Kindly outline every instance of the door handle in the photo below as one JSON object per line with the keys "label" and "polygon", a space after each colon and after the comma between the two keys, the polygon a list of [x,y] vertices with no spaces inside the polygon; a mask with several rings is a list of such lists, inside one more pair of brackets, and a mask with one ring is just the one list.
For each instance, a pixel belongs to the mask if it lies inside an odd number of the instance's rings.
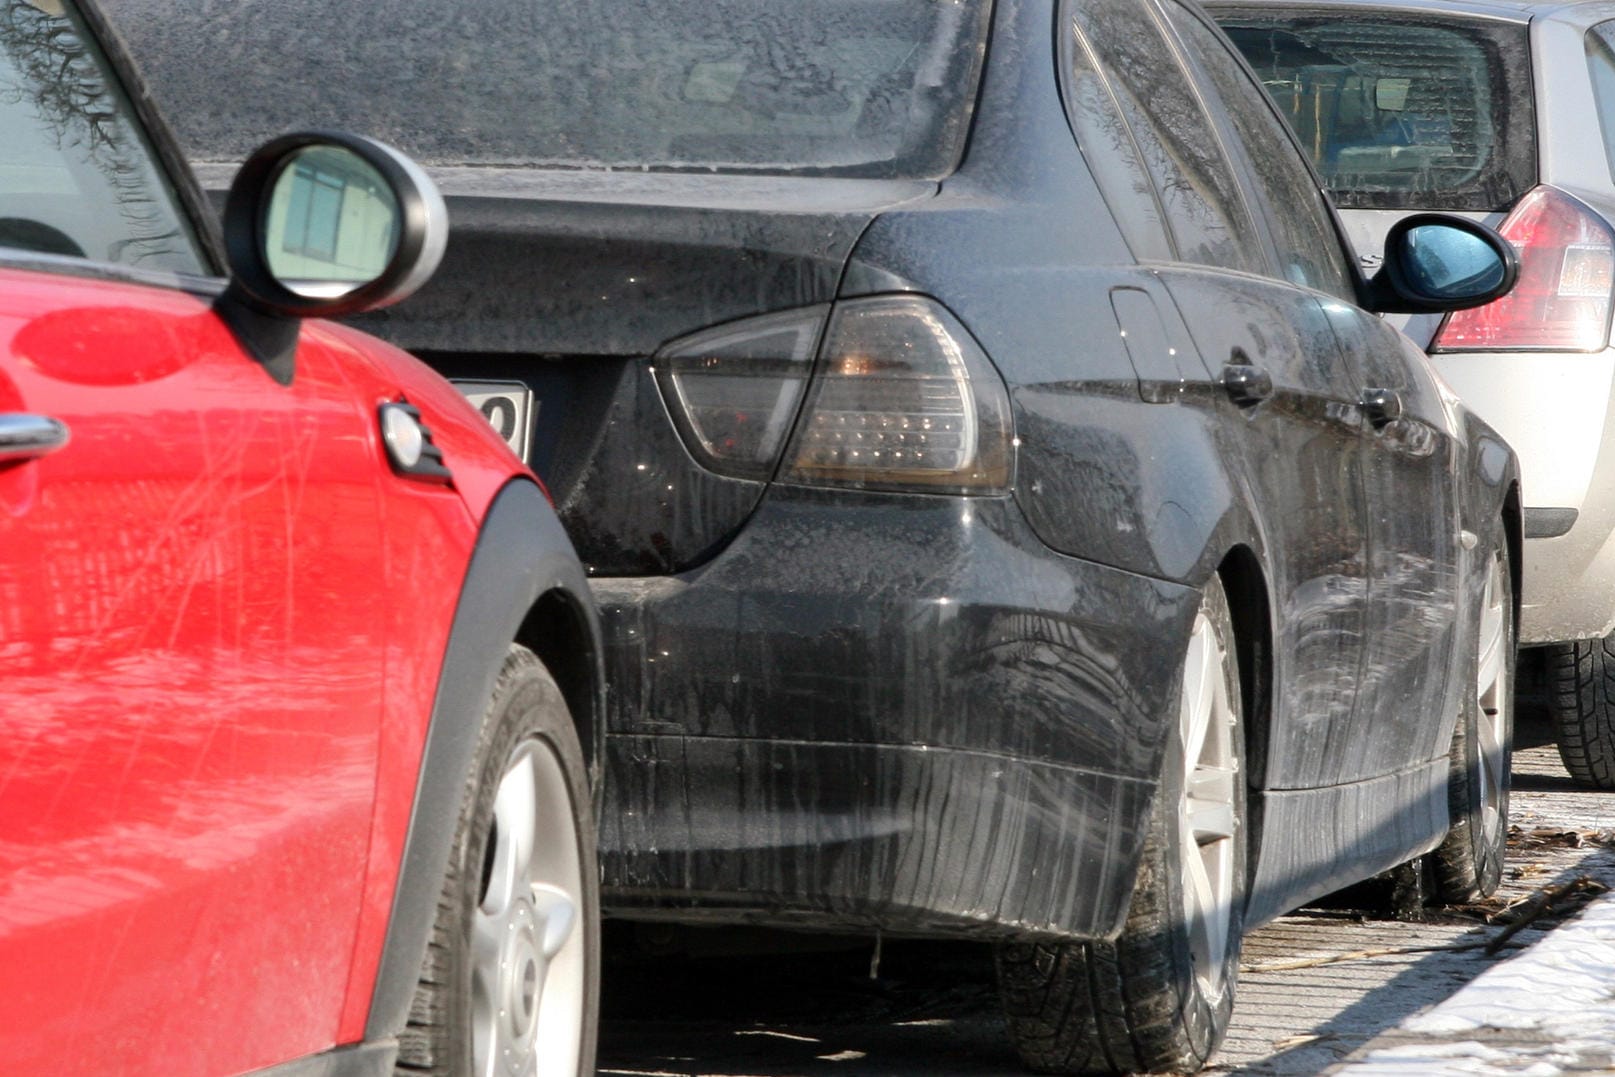
{"label": "door handle", "polygon": [[1368,387],[1361,391],[1359,400],[1361,409],[1373,427],[1378,430],[1402,417],[1402,403],[1399,393],[1392,389],[1375,387]]}
{"label": "door handle", "polygon": [[1229,363],[1222,368],[1221,381],[1230,398],[1241,407],[1252,406],[1270,397],[1274,391],[1270,375],[1264,370],[1251,364]]}
{"label": "door handle", "polygon": [[37,458],[59,450],[68,443],[70,435],[69,428],[59,420],[45,416],[23,413],[0,413],[0,464]]}

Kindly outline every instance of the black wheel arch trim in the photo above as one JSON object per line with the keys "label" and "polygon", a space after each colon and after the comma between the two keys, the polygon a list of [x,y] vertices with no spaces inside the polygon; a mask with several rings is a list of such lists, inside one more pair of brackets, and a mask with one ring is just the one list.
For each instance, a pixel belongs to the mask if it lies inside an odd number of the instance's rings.
{"label": "black wheel arch trim", "polygon": [[506,485],[490,504],[468,568],[448,639],[417,781],[417,788],[365,1030],[367,1044],[390,1040],[405,1026],[427,944],[479,725],[506,654],[529,613],[542,597],[560,592],[567,595],[588,626],[589,661],[595,673],[595,713],[586,725],[592,777],[598,774],[603,703],[603,655],[599,623],[584,574],[570,542],[544,496],[533,482],[517,479]]}

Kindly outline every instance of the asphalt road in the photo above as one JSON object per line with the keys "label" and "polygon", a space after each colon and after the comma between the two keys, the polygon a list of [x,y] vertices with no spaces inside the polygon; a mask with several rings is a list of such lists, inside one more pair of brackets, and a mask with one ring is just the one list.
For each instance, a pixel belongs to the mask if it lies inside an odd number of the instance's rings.
{"label": "asphalt road", "polygon": [[[1007,1043],[998,1009],[989,950],[982,945],[887,941],[876,974],[871,978],[872,944],[852,939],[840,949],[825,949],[825,940],[716,931],[675,932],[632,925],[609,925],[599,1073],[637,1077],[811,1077],[836,1073],[845,1077],[1019,1077],[1024,1073]],[[1212,1073],[1288,1077],[1322,1073],[1530,942],[1605,886],[1615,887],[1615,795],[1577,791],[1567,778],[1534,708],[1523,706],[1515,760],[1514,827],[1505,882],[1498,896],[1477,907],[1443,909],[1419,923],[1367,919],[1348,908],[1309,909],[1281,918],[1247,938],[1234,1023]],[[1485,948],[1537,895],[1587,877],[1492,955]],[[797,949],[782,953],[765,949],[782,943]]]}

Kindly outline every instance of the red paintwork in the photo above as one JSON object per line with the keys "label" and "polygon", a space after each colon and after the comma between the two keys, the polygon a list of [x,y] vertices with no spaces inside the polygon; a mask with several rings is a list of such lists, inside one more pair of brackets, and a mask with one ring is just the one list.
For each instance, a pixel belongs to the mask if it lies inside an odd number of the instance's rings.
{"label": "red paintwork", "polygon": [[[415,778],[426,736],[418,700],[431,700],[476,530],[471,523],[482,519],[495,495],[516,473],[536,482],[521,466],[481,414],[437,374],[411,356],[346,327],[323,323],[317,330],[335,346],[343,347],[356,396],[375,404],[404,399],[416,405],[454,474],[463,514],[452,519],[427,485],[404,482],[408,495],[387,502],[383,541],[390,575],[410,598],[391,605],[388,636],[386,712],[379,748],[381,767],[371,838],[372,852],[350,984],[336,1042],[355,1042],[362,1038],[416,788]],[[380,449],[379,436],[372,423],[372,436]]]}
{"label": "red paintwork", "polygon": [[[472,408],[404,354],[337,326],[305,325],[293,385],[282,388],[245,356],[202,299],[165,289],[0,269],[0,410],[53,414],[72,428],[70,446],[39,461],[0,468],[0,668],[6,695],[0,721],[0,1050],[8,1072],[235,1073],[312,1053],[361,1036],[449,622],[486,502],[520,467]],[[377,437],[374,405],[403,395],[420,407],[456,477],[453,488],[393,476]]]}

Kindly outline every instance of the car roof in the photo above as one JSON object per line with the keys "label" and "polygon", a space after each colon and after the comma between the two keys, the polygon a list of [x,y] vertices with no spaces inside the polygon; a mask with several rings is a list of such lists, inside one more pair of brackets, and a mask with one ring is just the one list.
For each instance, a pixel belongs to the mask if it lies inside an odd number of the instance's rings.
{"label": "car roof", "polygon": [[1270,11],[1276,13],[1300,15],[1332,10],[1466,18],[1527,25],[1534,22],[1555,22],[1583,30],[1615,17],[1615,0],[1461,0],[1200,0],[1203,6],[1212,10]]}
{"label": "car roof", "polygon": [[1250,10],[1269,9],[1291,13],[1324,9],[1352,9],[1432,15],[1451,15],[1487,18],[1523,24],[1568,7],[1595,7],[1615,10],[1615,3],[1600,2],[1592,5],[1568,3],[1563,0],[1542,0],[1535,2],[1520,0],[1299,0],[1202,0],[1203,6],[1212,9],[1237,8]]}

